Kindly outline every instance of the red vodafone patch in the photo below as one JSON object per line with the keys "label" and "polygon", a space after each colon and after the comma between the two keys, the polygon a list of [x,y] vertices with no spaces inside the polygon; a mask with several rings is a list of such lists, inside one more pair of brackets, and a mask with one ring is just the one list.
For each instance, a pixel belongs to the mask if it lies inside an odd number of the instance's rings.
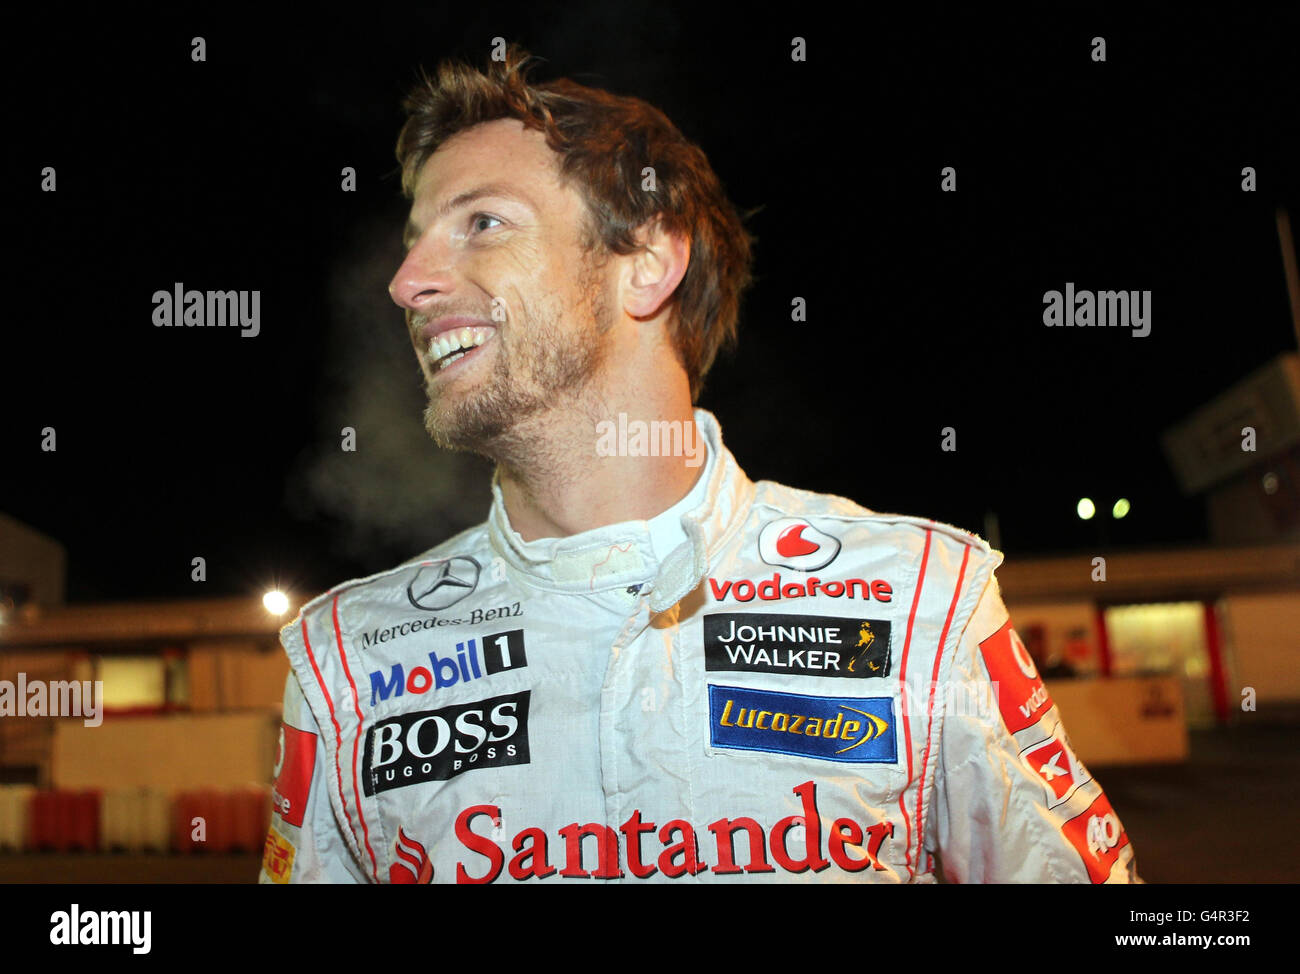
{"label": "red vodafone patch", "polygon": [[998,685],[998,703],[1005,724],[1010,732],[1015,733],[1036,723],[1053,705],[1046,689],[1027,650],[1008,620],[999,630],[980,643],[980,649],[991,680]]}
{"label": "red vodafone patch", "polygon": [[276,812],[286,823],[298,827],[302,826],[316,759],[317,735],[282,724],[274,774],[273,801]]}
{"label": "red vodafone patch", "polygon": [[1062,832],[1079,853],[1093,883],[1103,883],[1109,876],[1112,867],[1123,849],[1130,842],[1127,835],[1104,794],[1100,794],[1085,812],[1067,822],[1062,828]]}

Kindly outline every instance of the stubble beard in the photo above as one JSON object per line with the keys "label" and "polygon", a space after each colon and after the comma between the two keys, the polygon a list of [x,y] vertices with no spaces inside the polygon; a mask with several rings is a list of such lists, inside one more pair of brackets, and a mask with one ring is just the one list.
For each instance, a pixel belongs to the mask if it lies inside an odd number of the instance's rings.
{"label": "stubble beard", "polygon": [[500,461],[522,444],[515,444],[527,422],[582,391],[600,371],[606,356],[606,337],[613,324],[597,263],[586,258],[579,287],[584,299],[574,313],[581,325],[576,331],[565,332],[562,322],[563,309],[550,306],[536,314],[522,308],[519,316],[498,331],[492,371],[469,393],[448,398],[433,390],[431,381],[425,387],[429,402],[424,413],[425,429],[440,448],[472,452]]}

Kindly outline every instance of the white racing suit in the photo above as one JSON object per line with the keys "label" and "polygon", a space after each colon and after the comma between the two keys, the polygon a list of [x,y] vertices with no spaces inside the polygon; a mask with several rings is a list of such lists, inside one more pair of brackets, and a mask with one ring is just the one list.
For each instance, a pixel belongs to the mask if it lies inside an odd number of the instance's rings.
{"label": "white racing suit", "polygon": [[627,522],[548,542],[543,559],[510,528],[496,483],[489,519],[400,567],[340,585],[306,605],[281,636],[291,662],[270,829],[260,881],[267,882],[934,882],[935,852],[949,882],[1121,882],[1138,880],[1130,840],[1097,781],[1073,754],[1058,713],[1010,622],[992,573],[1003,557],[976,537],[930,520],[872,513],[846,499],[749,480],[723,445],[715,418],[697,409],[697,427],[710,445],[703,502],[682,521],[688,539],[659,562],[642,522]]}

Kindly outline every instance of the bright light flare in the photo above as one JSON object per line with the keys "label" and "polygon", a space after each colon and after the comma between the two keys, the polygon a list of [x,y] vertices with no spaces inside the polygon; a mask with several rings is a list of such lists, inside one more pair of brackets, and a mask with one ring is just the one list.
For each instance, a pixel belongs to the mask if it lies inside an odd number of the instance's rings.
{"label": "bright light flare", "polygon": [[289,610],[289,600],[286,594],[278,590],[274,590],[266,593],[263,597],[262,601],[264,606],[269,613],[278,616],[282,615]]}
{"label": "bright light flare", "polygon": [[1081,519],[1086,520],[1093,518],[1096,512],[1096,508],[1094,503],[1091,499],[1084,497],[1079,500],[1076,507],[1077,514]]}

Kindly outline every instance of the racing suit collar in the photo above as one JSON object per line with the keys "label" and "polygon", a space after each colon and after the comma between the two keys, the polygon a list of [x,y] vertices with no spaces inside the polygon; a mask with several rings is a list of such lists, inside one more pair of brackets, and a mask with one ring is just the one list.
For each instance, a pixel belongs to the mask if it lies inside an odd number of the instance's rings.
{"label": "racing suit collar", "polygon": [[703,581],[711,558],[739,524],[752,499],[754,487],[725,446],[716,417],[702,409],[694,409],[695,422],[708,447],[708,460],[701,478],[705,485],[702,502],[681,518],[686,539],[660,561],[655,555],[646,521],[619,522],[566,537],[525,542],[510,524],[496,473],[492,481],[492,504],[487,523],[489,536],[495,552],[532,583],[549,590],[569,592],[596,592],[637,585],[650,597],[650,608],[657,612],[671,607]]}

